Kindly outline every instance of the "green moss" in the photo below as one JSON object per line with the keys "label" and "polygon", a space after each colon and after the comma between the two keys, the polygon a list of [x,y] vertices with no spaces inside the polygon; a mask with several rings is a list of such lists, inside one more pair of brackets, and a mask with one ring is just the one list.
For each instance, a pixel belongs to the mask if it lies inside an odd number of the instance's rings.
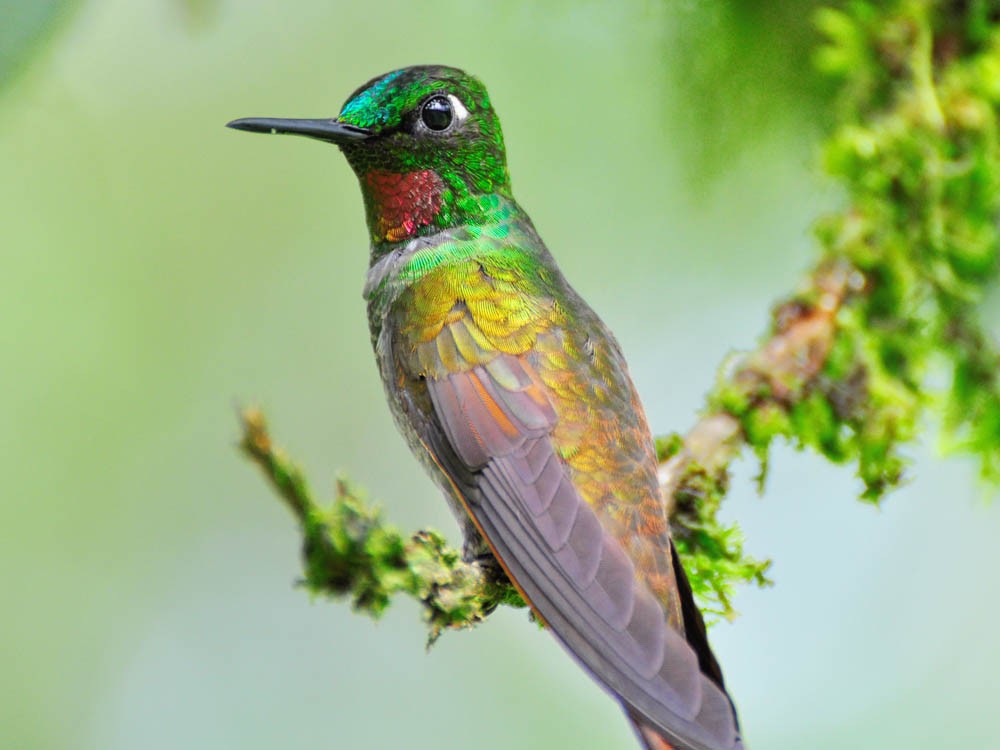
{"label": "green moss", "polygon": [[684,443],[683,436],[677,433],[672,433],[665,435],[655,437],[655,444],[658,461],[662,463],[677,455],[684,448]]}
{"label": "green moss", "polygon": [[711,623],[713,616],[732,620],[738,615],[732,604],[733,592],[737,584],[754,583],[762,586],[771,584],[766,575],[771,563],[755,559],[744,552],[742,533],[736,525],[723,523],[717,518],[721,502],[728,488],[724,472],[713,476],[696,464],[690,464],[680,480],[675,496],[675,512],[672,518],[672,530],[674,541],[696,597],[703,611]]}
{"label": "green moss", "polygon": [[336,498],[328,508],[312,507],[305,520],[303,556],[306,575],[304,585],[316,594],[350,598],[355,611],[379,618],[396,593],[406,593],[422,603],[432,643],[445,629],[470,626],[481,620],[499,604],[525,606],[520,596],[505,580],[491,578],[489,574],[464,562],[460,554],[447,546],[442,536],[434,531],[421,531],[407,538],[383,520],[379,510],[368,502],[363,491],[345,479],[338,480]]}
{"label": "green moss", "polygon": [[[978,455],[984,476],[995,476],[1000,462],[998,352],[976,321],[975,308],[997,273],[1000,202],[1000,153],[996,122],[1000,100],[1000,34],[997,10],[991,3],[946,3],[902,2],[856,2],[817,12],[816,25],[826,39],[814,55],[819,70],[839,82],[838,123],[823,145],[823,168],[843,186],[847,200],[843,210],[820,219],[815,230],[825,259],[843,260],[863,274],[864,288],[841,310],[822,376],[801,390],[791,382],[783,399],[768,398],[757,385],[735,380],[721,383],[710,398],[711,407],[734,414],[742,424],[748,443],[762,458],[778,436],[836,462],[855,461],[862,484],[860,497],[875,501],[901,480],[905,463],[901,454],[927,407],[940,404],[949,447]],[[931,373],[951,372],[952,383],[939,398],[932,398]]]}

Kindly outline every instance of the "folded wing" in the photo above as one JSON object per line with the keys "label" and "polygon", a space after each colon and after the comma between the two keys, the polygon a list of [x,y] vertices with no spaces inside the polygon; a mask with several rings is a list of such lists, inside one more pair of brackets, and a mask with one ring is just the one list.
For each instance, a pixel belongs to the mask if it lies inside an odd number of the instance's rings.
{"label": "folded wing", "polygon": [[698,655],[682,634],[668,625],[662,604],[642,581],[621,544],[604,526],[599,515],[579,494],[551,436],[559,418],[527,357],[499,353],[494,359],[466,370],[427,378],[426,385],[433,412],[420,438],[454,485],[462,503],[517,586],[571,654],[622,701],[634,722],[662,735],[678,750],[733,750],[743,747],[729,698],[717,683],[701,672]]}

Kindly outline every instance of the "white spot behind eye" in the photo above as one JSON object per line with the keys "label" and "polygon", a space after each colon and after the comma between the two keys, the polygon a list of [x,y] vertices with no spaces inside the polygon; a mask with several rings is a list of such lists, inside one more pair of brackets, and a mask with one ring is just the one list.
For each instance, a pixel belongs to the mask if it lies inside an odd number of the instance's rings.
{"label": "white spot behind eye", "polygon": [[465,121],[469,117],[469,112],[458,97],[453,94],[448,94],[447,97],[452,106],[455,118],[458,123]]}

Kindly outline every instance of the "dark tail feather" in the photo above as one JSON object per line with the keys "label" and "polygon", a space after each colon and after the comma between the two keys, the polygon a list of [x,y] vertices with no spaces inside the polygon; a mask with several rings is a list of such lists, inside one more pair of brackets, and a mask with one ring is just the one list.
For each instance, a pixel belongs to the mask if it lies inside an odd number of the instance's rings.
{"label": "dark tail feather", "polygon": [[694,600],[692,589],[684,568],[680,561],[676,548],[671,541],[671,552],[676,580],[678,585],[682,607],[682,612],[686,639],[698,655],[701,671],[710,678],[724,691],[726,690],[721,669],[709,645],[706,628],[703,617]]}
{"label": "dark tail feather", "polygon": [[[675,547],[671,543],[671,552],[682,605],[683,624],[685,637],[698,656],[701,671],[725,692],[725,686],[721,670],[708,642],[706,628],[701,614],[694,600],[689,581],[681,564]],[[644,750],[692,750],[687,743],[678,745],[664,738],[658,729],[650,725],[640,716],[626,708],[627,717]],[[734,721],[738,724],[734,708],[730,699]],[[742,748],[742,744],[737,739],[737,747]]]}

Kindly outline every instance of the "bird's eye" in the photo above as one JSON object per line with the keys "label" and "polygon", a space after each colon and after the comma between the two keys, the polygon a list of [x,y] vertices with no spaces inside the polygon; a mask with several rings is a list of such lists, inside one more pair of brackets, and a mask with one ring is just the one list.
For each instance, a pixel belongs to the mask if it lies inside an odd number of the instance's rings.
{"label": "bird's eye", "polygon": [[424,103],[421,112],[421,117],[422,121],[427,128],[433,131],[442,131],[447,129],[451,125],[454,114],[452,104],[448,97],[442,96],[435,96]]}

